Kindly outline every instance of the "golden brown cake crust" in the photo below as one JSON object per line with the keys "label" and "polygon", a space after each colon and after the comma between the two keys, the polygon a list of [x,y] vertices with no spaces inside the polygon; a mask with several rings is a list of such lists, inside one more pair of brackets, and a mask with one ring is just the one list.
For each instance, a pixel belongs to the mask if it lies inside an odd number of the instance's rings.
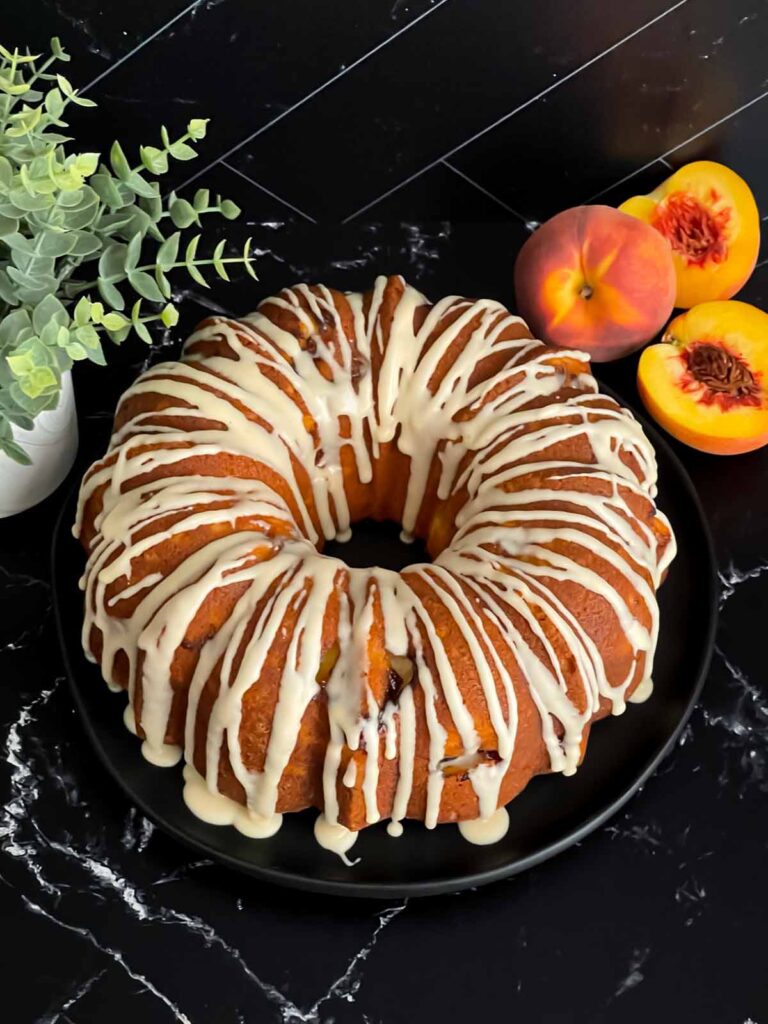
{"label": "golden brown cake crust", "polygon": [[[657,626],[656,589],[673,554],[672,531],[655,506],[655,460],[637,422],[611,399],[598,393],[583,353],[546,347],[497,302],[448,298],[433,306],[400,278],[391,276],[361,296],[303,284],[268,299],[246,320],[207,319],[186,344],[180,362],[160,364],[145,372],[119,403],[110,449],[85,475],[77,527],[87,554],[84,644],[109,681],[128,690],[136,730],[150,759],[161,760],[177,746],[211,789],[263,818],[312,806],[354,831],[380,818],[458,821],[484,817],[516,796],[536,773],[575,770],[584,753],[591,723],[623,705],[649,677]],[[410,566],[401,573],[350,568],[321,554],[323,543],[364,517],[395,520],[426,542],[433,563]]]}

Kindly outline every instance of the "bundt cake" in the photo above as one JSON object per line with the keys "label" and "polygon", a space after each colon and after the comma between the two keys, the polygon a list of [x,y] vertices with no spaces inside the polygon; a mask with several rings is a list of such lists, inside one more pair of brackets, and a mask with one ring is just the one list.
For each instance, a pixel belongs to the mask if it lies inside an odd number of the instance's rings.
{"label": "bundt cake", "polygon": [[[403,819],[462,823],[467,837],[483,842],[504,832],[504,806],[539,772],[575,773],[593,722],[648,694],[658,622],[656,591],[675,550],[670,526],[655,506],[655,453],[632,414],[598,391],[584,353],[546,346],[497,301],[446,297],[434,305],[396,276],[379,278],[365,295],[303,284],[281,291],[244,319],[208,318],[187,341],[179,361],[161,363],[144,372],[120,401],[108,451],[83,478],[75,530],[87,552],[83,645],[112,687],[128,690],[127,724],[143,739],[143,753],[155,764],[171,764],[184,754],[187,802],[198,815],[257,836],[273,834],[284,812],[320,808],[316,834],[323,845],[344,851],[359,829],[384,818],[397,836]],[[325,540],[349,538],[351,525],[365,517],[401,522],[405,536],[423,538],[432,561],[396,571],[351,567],[321,552]]]}

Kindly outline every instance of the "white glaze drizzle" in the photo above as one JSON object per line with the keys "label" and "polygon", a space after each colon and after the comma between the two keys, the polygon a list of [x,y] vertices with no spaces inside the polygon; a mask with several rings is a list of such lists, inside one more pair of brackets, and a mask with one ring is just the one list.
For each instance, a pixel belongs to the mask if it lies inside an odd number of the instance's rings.
{"label": "white glaze drizzle", "polygon": [[[657,535],[630,508],[630,501],[652,502],[657,484],[654,452],[631,413],[599,395],[589,372],[566,373],[562,360],[586,364],[585,355],[502,334],[520,321],[495,301],[447,297],[431,307],[418,291],[405,285],[387,332],[382,313],[388,280],[378,278],[366,309],[362,294],[348,294],[354,337],[348,338],[331,292],[299,285],[267,300],[243,322],[214,318],[191,336],[180,362],[159,364],[142,375],[120,402],[148,398],[153,411],[135,412],[113,435],[107,455],[85,476],[74,533],[82,530],[85,509],[100,489],[86,569],[83,645],[91,658],[94,631],[101,637],[100,664],[107,683],[116,686],[118,653],[127,665],[129,721],[139,720],[145,755],[155,763],[173,763],[182,751],[165,741],[174,695],[171,681],[173,661],[204,599],[231,585],[243,589],[227,619],[203,645],[188,690],[184,747],[186,804],[208,822],[234,824],[248,835],[271,835],[279,825],[279,787],[307,708],[324,687],[317,681],[324,613],[333,595],[340,593],[339,655],[324,685],[330,733],[323,770],[324,811],[315,829],[320,844],[344,855],[356,836],[338,822],[340,787],[361,787],[367,824],[379,820],[379,757],[398,763],[389,834],[399,835],[412,797],[417,740],[414,686],[424,695],[429,757],[424,823],[431,828],[440,820],[448,717],[469,757],[481,744],[451,652],[421,597],[424,587],[449,615],[475,669],[495,736],[495,759],[467,771],[478,802],[479,821],[461,825],[471,842],[502,832],[500,789],[514,758],[518,721],[514,679],[524,678],[539,715],[552,770],[572,775],[580,760],[583,732],[604,697],[621,714],[640,659],[648,679],[659,626],[655,590],[675,552],[672,536],[660,558]],[[351,451],[360,483],[371,483],[382,446],[391,441],[410,459],[402,533],[412,539],[435,459],[440,467],[437,499],[467,490],[451,542],[430,565],[411,565],[400,574],[381,569],[353,569],[316,551],[318,541],[349,536],[350,514],[341,462],[342,449]],[[289,610],[299,614],[286,654],[262,771],[250,770],[239,747],[244,696],[259,679]],[[602,600],[633,651],[624,679],[609,679],[599,648],[557,589],[566,583]],[[414,660],[413,684],[380,709],[368,681],[367,653],[376,600],[381,605],[387,654]],[[133,578],[133,564],[195,529],[212,530],[208,541],[169,570]],[[221,682],[207,725],[204,776],[192,767],[198,709],[207,683],[217,665]],[[219,762],[223,746],[245,795],[245,808],[219,792]],[[187,475],[184,459],[213,457],[241,467],[222,476]],[[579,436],[588,444],[591,462],[550,458],[552,447]],[[490,353],[505,358],[495,377],[472,384],[476,367]],[[566,645],[574,666],[567,679],[552,637]],[[275,323],[276,312],[296,318],[291,331]],[[216,341],[218,354],[204,354],[200,346]],[[350,751],[363,758],[339,770]],[[311,501],[298,473],[308,471]],[[472,327],[456,355],[452,343]],[[246,467],[269,472],[254,480]],[[192,416],[196,428],[174,425]],[[643,682],[629,700],[643,699]]]}
{"label": "white glaze drizzle", "polygon": [[497,843],[506,835],[509,828],[509,815],[506,807],[500,807],[487,818],[481,818],[460,822],[458,828],[463,838],[474,845],[491,845]]}

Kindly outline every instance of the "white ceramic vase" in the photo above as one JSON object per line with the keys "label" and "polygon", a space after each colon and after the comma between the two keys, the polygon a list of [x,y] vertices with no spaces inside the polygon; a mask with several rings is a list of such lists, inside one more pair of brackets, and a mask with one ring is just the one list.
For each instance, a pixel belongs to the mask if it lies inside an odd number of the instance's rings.
{"label": "white ceramic vase", "polygon": [[54,491],[66,476],[74,462],[78,443],[77,419],[71,373],[67,371],[62,377],[62,388],[57,408],[43,412],[37,416],[30,431],[14,428],[14,439],[25,449],[32,459],[32,465],[21,465],[0,452],[0,518],[11,516],[34,506]]}

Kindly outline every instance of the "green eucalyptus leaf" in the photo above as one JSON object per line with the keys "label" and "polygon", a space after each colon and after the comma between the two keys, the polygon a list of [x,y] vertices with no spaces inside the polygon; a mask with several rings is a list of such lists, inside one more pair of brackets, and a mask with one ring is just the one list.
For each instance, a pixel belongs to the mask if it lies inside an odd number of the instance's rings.
{"label": "green eucalyptus leaf", "polygon": [[76,238],[70,233],[58,233],[48,232],[36,236],[35,241],[36,253],[41,256],[56,258],[69,254]]}
{"label": "green eucalyptus leaf", "polygon": [[9,389],[10,396],[17,406],[23,411],[33,416],[37,415],[44,407],[44,401],[38,397],[32,397],[25,393],[17,379],[12,384]]}
{"label": "green eucalyptus leaf", "polygon": [[45,108],[50,117],[55,121],[58,121],[65,109],[65,105],[61,91],[57,88],[53,88],[46,94],[44,102]]}
{"label": "green eucalyptus leaf", "polygon": [[26,105],[21,112],[9,116],[6,120],[11,122],[13,126],[5,128],[5,135],[10,139],[22,138],[30,135],[37,128],[42,116],[42,108],[38,107],[29,109]]}
{"label": "green eucalyptus leaf", "polygon": [[115,332],[110,332],[109,336],[113,343],[119,344],[127,338],[131,330],[131,325],[127,324],[126,326]]}
{"label": "green eucalyptus leaf", "polygon": [[201,272],[196,265],[196,254],[200,239],[200,235],[197,235],[192,238],[187,246],[185,253],[185,266],[191,278],[204,287],[209,287],[208,283]]}
{"label": "green eucalyptus leaf", "polygon": [[[131,224],[133,213],[136,207],[126,207],[114,213],[102,215],[99,219],[97,227],[100,234],[107,237],[124,232],[127,227]],[[135,231],[128,234],[135,234]]]}
{"label": "green eucalyptus leaf", "polygon": [[33,429],[34,423],[32,417],[14,409],[4,408],[4,414],[13,425],[23,430],[29,430]]}
{"label": "green eucalyptus leaf", "polygon": [[52,354],[54,358],[53,365],[54,369],[60,376],[72,367],[74,360],[68,353],[65,345],[54,350]]}
{"label": "green eucalyptus leaf", "polygon": [[177,197],[170,205],[169,211],[173,224],[180,229],[184,229],[197,222],[197,214],[192,205],[186,200]]}
{"label": "green eucalyptus leaf", "polygon": [[163,271],[167,271],[173,266],[177,259],[180,241],[180,232],[175,232],[161,245],[157,252],[156,259],[156,263]]}
{"label": "green eucalyptus leaf", "polygon": [[160,315],[160,318],[163,324],[167,328],[171,328],[177,325],[179,318],[179,314],[176,308],[173,304],[170,303],[165,306]]}
{"label": "green eucalyptus leaf", "polygon": [[219,212],[228,220],[234,220],[240,215],[241,211],[240,207],[235,203],[229,199],[225,199],[219,203]]}
{"label": "green eucalyptus leaf", "polygon": [[85,191],[84,186],[78,189],[62,192],[57,198],[57,206],[65,208],[67,210],[78,207],[83,199]]}
{"label": "green eucalyptus leaf", "polygon": [[188,265],[194,263],[197,259],[197,250],[199,246],[201,235],[197,234],[190,239],[185,249],[184,262]]}
{"label": "green eucalyptus leaf", "polygon": [[99,336],[97,330],[90,324],[84,324],[76,329],[74,333],[78,341],[87,349],[95,348],[99,343]]}
{"label": "green eucalyptus leaf", "polygon": [[166,173],[168,169],[168,156],[165,151],[152,146],[142,146],[140,149],[140,155],[143,166],[151,173],[158,175]]}
{"label": "green eucalyptus leaf", "polygon": [[82,327],[89,323],[91,315],[91,311],[92,305],[90,299],[86,296],[82,296],[78,301],[74,308],[73,317],[74,322],[77,327]]}
{"label": "green eucalyptus leaf", "polygon": [[154,276],[159,289],[162,295],[165,299],[170,298],[172,291],[171,284],[158,263],[155,268]]}
{"label": "green eucalyptus leaf", "polygon": [[128,322],[124,316],[116,312],[110,312],[105,314],[101,322],[103,327],[108,331],[117,331],[124,327]]}
{"label": "green eucalyptus leaf", "polygon": [[0,215],[0,238],[1,238],[16,231],[18,227],[18,221],[10,218]]}
{"label": "green eucalyptus leaf", "polygon": [[85,178],[94,174],[97,168],[99,160],[99,154],[96,152],[84,152],[74,156],[72,166],[78,174]]}
{"label": "green eucalyptus leaf", "polygon": [[123,279],[125,275],[126,257],[127,247],[119,243],[113,242],[104,251],[99,260],[98,267],[99,279],[112,279],[119,280]]}
{"label": "green eucalyptus leaf", "polygon": [[226,281],[230,280],[226,267],[222,261],[222,257],[227,240],[223,239],[216,245],[212,258],[214,268],[219,277]]}
{"label": "green eucalyptus leaf", "polygon": [[26,237],[17,231],[6,236],[4,241],[6,246],[13,252],[20,252],[28,256],[34,256],[35,250],[32,240]]}
{"label": "green eucalyptus leaf", "polygon": [[133,322],[132,326],[139,338],[147,344],[152,344],[152,337],[145,324],[138,320]]}
{"label": "green eucalyptus leaf", "polygon": [[[100,202],[98,194],[87,186],[81,190],[81,197],[76,206],[65,210],[62,220],[62,227],[68,230],[79,230],[93,226],[99,213]],[[62,196],[68,194],[62,192]]]}
{"label": "green eucalyptus leaf", "polygon": [[44,345],[46,365],[52,362],[52,353],[56,346],[60,344],[60,332],[65,331],[65,340],[68,340],[69,334],[66,328],[59,326],[53,319],[47,322],[44,322],[42,326],[36,329],[40,342]]}
{"label": "green eucalyptus leaf", "polygon": [[134,235],[138,234],[143,237],[149,231],[152,226],[152,221],[148,214],[138,206],[134,206],[129,208],[130,215],[125,227],[118,232],[124,237],[130,240]]}
{"label": "green eucalyptus leaf", "polygon": [[[106,365],[106,361],[100,341],[97,339],[96,345],[88,348],[87,355],[89,360],[94,363],[102,366]],[[118,343],[124,339],[120,338],[116,335],[112,335],[112,340]]]}
{"label": "green eucalyptus leaf", "polygon": [[106,303],[114,309],[121,310],[125,308],[125,301],[119,290],[110,282],[100,277],[98,281],[98,289],[100,294]]}
{"label": "green eucalyptus leaf", "polygon": [[126,180],[126,184],[139,196],[145,198],[152,198],[158,194],[158,191],[156,183],[147,182],[138,171],[133,171]]}
{"label": "green eucalyptus leaf", "polygon": [[55,133],[46,131],[44,136],[47,144],[56,145],[63,145],[72,141],[73,141],[72,137],[63,135],[59,133]]}
{"label": "green eucalyptus leaf", "polygon": [[95,234],[83,231],[73,232],[73,244],[69,254],[82,258],[93,255],[101,250],[103,244],[101,239]]}
{"label": "green eucalyptus leaf", "polygon": [[192,139],[199,140],[204,138],[206,134],[209,119],[194,118],[187,124],[187,133]]}
{"label": "green eucalyptus leaf", "polygon": [[159,194],[152,197],[140,197],[140,205],[142,210],[144,210],[153,222],[159,221],[163,214],[163,202]]}
{"label": "green eucalyptus leaf", "polygon": [[15,47],[13,52],[9,51],[6,47],[0,44],[0,57],[3,57],[6,61],[11,61],[18,65],[33,62],[39,59],[40,55],[33,55],[29,53],[25,56],[19,53],[18,49]]}
{"label": "green eucalyptus leaf", "polygon": [[127,276],[130,277],[130,273],[134,270],[138,264],[141,253],[142,237],[140,233],[136,233],[130,240],[125,252],[125,271]]}
{"label": "green eucalyptus leaf", "polygon": [[206,188],[201,188],[196,191],[192,201],[192,205],[195,211],[199,213],[207,209],[210,204],[210,190]]}
{"label": "green eucalyptus leaf", "polygon": [[105,170],[95,173],[89,180],[89,183],[98,196],[99,199],[112,209],[120,209],[125,205],[125,201],[114,180],[110,174]]}
{"label": "green eucalyptus leaf", "polygon": [[251,254],[251,247],[252,241],[250,237],[249,237],[244,244],[242,256],[242,260],[246,271],[254,280],[258,280],[258,279],[252,264],[254,258]]}
{"label": "green eucalyptus leaf", "polygon": [[9,186],[14,176],[13,168],[9,160],[4,156],[0,155],[0,185]]}
{"label": "green eucalyptus leaf", "polygon": [[63,305],[55,295],[51,294],[42,299],[35,307],[32,316],[32,324],[35,331],[40,333],[45,325],[52,321],[55,325],[66,327],[70,322],[69,314]]}
{"label": "green eucalyptus leaf", "polygon": [[16,83],[8,76],[0,74],[0,90],[12,96],[17,96],[22,95],[28,92],[30,88],[26,82]]}
{"label": "green eucalyptus leaf", "polygon": [[157,284],[153,278],[147,272],[134,270],[127,275],[129,285],[138,294],[149,301],[158,302],[162,302],[164,297]]}
{"label": "green eucalyptus leaf", "polygon": [[196,158],[197,154],[196,149],[181,141],[179,141],[172,144],[169,148],[169,152],[172,157],[179,161],[188,161]]}
{"label": "green eucalyptus leaf", "polygon": [[201,272],[196,265],[190,263],[185,266],[191,278],[197,283],[204,287],[209,288],[210,286]]}
{"label": "green eucalyptus leaf", "polygon": [[123,150],[119,143],[115,141],[110,150],[109,158],[110,164],[117,178],[126,183],[131,176],[131,169]]}
{"label": "green eucalyptus leaf", "polygon": [[9,192],[8,197],[11,203],[20,211],[24,213],[45,210],[52,206],[55,200],[52,195],[31,195],[25,188],[15,188]]}
{"label": "green eucalyptus leaf", "polygon": [[50,47],[52,55],[57,59],[67,63],[70,59],[70,55],[62,48],[59,37],[52,37],[50,41]]}
{"label": "green eucalyptus leaf", "polygon": [[32,275],[13,266],[7,266],[6,271],[7,275],[17,286],[17,298],[26,303],[36,303],[50,293],[55,291],[58,283],[56,277],[50,274]]}
{"label": "green eucalyptus leaf", "polygon": [[56,80],[63,95],[66,97],[71,99],[75,91],[68,79],[64,76],[57,73],[56,76]]}
{"label": "green eucalyptus leaf", "polygon": [[34,367],[34,363],[26,353],[21,352],[19,353],[10,355],[6,357],[6,362],[13,374],[17,377],[23,377],[30,372]]}
{"label": "green eucalyptus leaf", "polygon": [[21,389],[28,397],[33,398],[53,393],[59,389],[59,381],[56,374],[50,366],[41,366],[33,369],[19,382]]}
{"label": "green eucalyptus leaf", "polygon": [[14,461],[22,465],[28,466],[32,464],[32,460],[26,451],[15,441],[4,438],[0,438],[0,451]]}
{"label": "green eucalyptus leaf", "polygon": [[78,341],[68,343],[66,347],[66,352],[73,361],[79,361],[88,358],[88,352]]}
{"label": "green eucalyptus leaf", "polygon": [[19,302],[15,287],[9,278],[5,267],[0,267],[0,298],[5,302],[11,306],[15,306]]}
{"label": "green eucalyptus leaf", "polygon": [[146,230],[146,235],[161,244],[165,241],[165,236],[156,223],[152,222],[151,217]]}
{"label": "green eucalyptus leaf", "polygon": [[30,315],[26,309],[15,309],[0,320],[0,351],[10,345],[15,345],[20,334],[25,330],[30,328],[32,323]]}

